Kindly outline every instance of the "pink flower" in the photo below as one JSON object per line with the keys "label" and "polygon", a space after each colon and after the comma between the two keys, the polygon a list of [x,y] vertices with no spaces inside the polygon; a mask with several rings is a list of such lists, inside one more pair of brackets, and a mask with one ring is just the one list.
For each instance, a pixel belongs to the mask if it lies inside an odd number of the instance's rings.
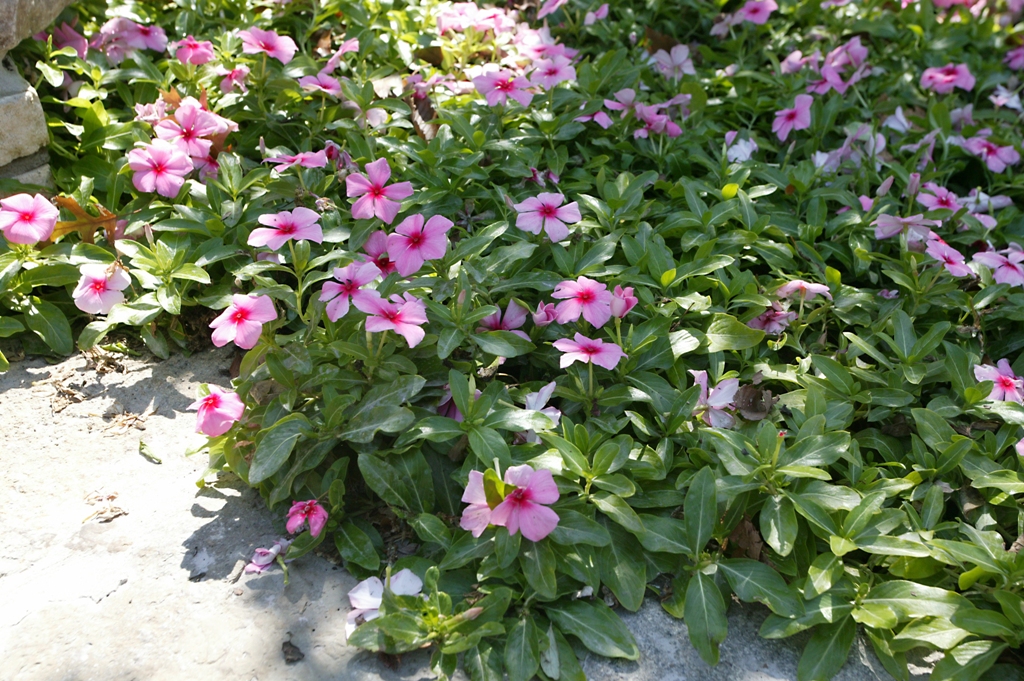
{"label": "pink flower", "polygon": [[232,69],[227,69],[220,67],[216,70],[217,75],[224,76],[219,86],[224,93],[230,93],[237,87],[245,94],[248,90],[245,82],[250,72],[250,68],[244,65],[239,65]]}
{"label": "pink flower", "polygon": [[129,167],[134,171],[133,184],[139,192],[155,192],[170,199],[176,197],[184,183],[184,178],[193,168],[193,164],[189,157],[177,146],[163,139],[155,139],[152,143],[129,151],[128,156]]}
{"label": "pink flower", "polygon": [[999,146],[980,136],[976,136],[966,140],[962,146],[968,152],[982,159],[992,172],[1001,173],[1005,171],[1008,166],[1013,166],[1020,162],[1020,155],[1013,146]]}
{"label": "pink flower", "polygon": [[480,327],[476,328],[477,333],[491,331],[509,331],[529,341],[529,336],[524,332],[519,330],[525,323],[528,311],[513,300],[509,300],[503,319],[500,310],[482,319]]}
{"label": "pink flower", "polygon": [[339,48],[329,59],[321,73],[331,73],[339,67],[341,62],[341,57],[345,54],[351,52],[358,52],[360,47],[358,38],[353,38],[343,41]]}
{"label": "pink flower", "polygon": [[759,25],[763,25],[774,11],[779,8],[775,0],[748,0],[738,13],[744,20]]}
{"label": "pink flower", "polygon": [[946,94],[952,92],[956,86],[968,92],[975,86],[975,78],[970,72],[966,64],[950,64],[943,67],[934,67],[925,69],[920,80],[920,88],[929,89],[940,94]]}
{"label": "pink flower", "polygon": [[633,294],[633,287],[628,287],[624,290],[620,285],[616,285],[610,301],[610,311],[612,316],[620,319],[625,317],[628,312],[636,306],[638,300]]}
{"label": "pink flower", "polygon": [[974,367],[974,375],[979,382],[986,381],[993,381],[994,385],[987,399],[995,401],[1010,401],[1020,403],[1024,402],[1024,380],[1016,376],[1007,359],[1000,359],[996,366],[988,365],[981,365]]}
{"label": "pink flower", "polygon": [[814,100],[810,95],[803,94],[795,96],[795,108],[777,111],[773,122],[772,131],[776,133],[780,141],[785,141],[792,130],[802,130],[810,127],[811,121],[811,114],[810,110]]}
{"label": "pink flower", "polygon": [[533,323],[539,327],[544,327],[556,321],[557,315],[555,304],[539,302],[537,311],[532,313]]}
{"label": "pink flower", "polygon": [[426,260],[434,260],[444,256],[448,243],[447,231],[455,224],[450,220],[442,216],[434,215],[425,222],[422,214],[415,214],[406,218],[395,228],[395,232],[387,237],[387,250],[401,276],[407,277],[418,271]]}
{"label": "pink flower", "polygon": [[403,296],[395,295],[391,296],[391,303],[383,299],[377,291],[367,290],[363,296],[353,298],[352,302],[356,308],[369,315],[365,324],[366,332],[380,332],[392,330],[404,337],[411,349],[425,338],[425,331],[420,327],[427,322],[426,307],[422,301],[407,293]]}
{"label": "pink flower", "polygon": [[170,47],[175,50],[175,56],[180,62],[188,64],[201,65],[211,61],[214,57],[214,50],[212,42],[206,41],[199,41],[190,35]]}
{"label": "pink flower", "polygon": [[925,250],[928,255],[943,263],[946,270],[953,276],[957,277],[974,276],[973,271],[965,264],[964,257],[960,252],[954,249],[940,239],[932,239],[927,241],[926,249]]}
{"label": "pink flower", "polygon": [[560,367],[564,369],[576,361],[583,363],[592,363],[610,370],[614,369],[621,359],[628,357],[616,343],[606,343],[600,339],[590,339],[577,332],[573,340],[567,339],[556,340],[552,345],[564,354],[560,357]]}
{"label": "pink flower", "polygon": [[1010,50],[1006,55],[1003,62],[1012,69],[1019,70],[1024,68],[1024,45]]}
{"label": "pink flower", "polygon": [[532,542],[540,541],[554,530],[559,520],[558,515],[546,506],[557,501],[560,496],[551,472],[545,469],[535,471],[527,464],[507,468],[503,481],[516,487],[491,511],[490,522],[495,525],[506,527],[511,535],[521,530],[523,536]]}
{"label": "pink flower", "polygon": [[926,239],[932,228],[941,225],[941,221],[925,219],[922,213],[904,218],[883,214],[877,217],[871,224],[875,226],[875,238],[880,240],[896,236],[906,229],[908,234],[908,241],[920,241]]}
{"label": "pink flower", "polygon": [[389,258],[387,250],[387,235],[382,229],[370,235],[363,247],[363,249],[372,262],[381,270],[381,276],[385,277],[396,271],[395,265]]}
{"label": "pink flower", "polygon": [[784,331],[789,325],[793,321],[798,317],[797,313],[788,311],[777,301],[773,301],[771,309],[769,308],[759,316],[749,321],[747,325],[751,328],[763,330],[767,335],[778,335]]}
{"label": "pink flower", "polygon": [[341,83],[323,70],[314,76],[303,76],[298,79],[298,84],[304,89],[310,91],[319,91],[340,99],[342,94]]}
{"label": "pink flower", "polygon": [[926,182],[923,186],[922,191],[917,197],[917,202],[925,206],[928,210],[945,209],[956,212],[961,208],[956,195],[944,187],[940,186],[933,182]]}
{"label": "pink flower", "polygon": [[114,305],[124,302],[125,298],[122,292],[130,283],[130,278],[120,265],[87,264],[80,267],[81,278],[72,295],[76,306],[83,311],[90,314],[107,314]]}
{"label": "pink flower", "polygon": [[292,211],[283,211],[276,214],[266,214],[258,216],[257,221],[268,227],[254,229],[249,235],[247,243],[254,247],[266,246],[276,251],[288,241],[293,239],[297,241],[306,240],[321,244],[323,239],[321,226],[317,223],[321,216],[314,211],[303,207],[297,207]]}
{"label": "pink flower", "polygon": [[[346,638],[350,637],[360,623],[370,621],[380,616],[379,609],[382,603],[384,585],[378,577],[371,577],[359,583],[349,591],[348,596],[352,609],[347,615],[345,628]],[[423,581],[408,568],[404,568],[391,576],[388,588],[394,595],[411,596],[419,595],[423,586]]]}
{"label": "pink flower", "polygon": [[314,499],[306,501],[294,501],[287,515],[286,530],[293,535],[308,521],[311,536],[317,537],[323,529],[328,519],[328,512]]}
{"label": "pink flower", "polygon": [[166,104],[162,99],[158,99],[154,102],[146,104],[136,103],[134,109],[136,113],[135,120],[148,123],[154,125],[163,119],[167,116],[166,108]]}
{"label": "pink flower", "polygon": [[234,423],[240,420],[245,410],[245,405],[235,392],[224,390],[215,385],[208,385],[209,394],[200,398],[190,405],[188,409],[198,409],[197,415],[196,432],[212,437],[216,437],[228,432]]}
{"label": "pink flower", "polygon": [[674,46],[669,53],[664,50],[658,50],[651,58],[665,77],[677,81],[685,75],[695,75],[695,71],[688,46],[680,44]]}
{"label": "pink flower", "polygon": [[391,175],[391,170],[387,160],[382,158],[365,165],[366,176],[358,173],[349,174],[346,178],[347,197],[361,197],[353,204],[352,213],[354,219],[369,219],[376,216],[387,224],[391,224],[399,212],[400,201],[413,195],[412,182],[403,182],[385,186]]}
{"label": "pink flower", "polygon": [[374,263],[354,262],[343,268],[334,268],[333,277],[341,283],[328,282],[323,285],[319,301],[327,302],[326,313],[330,321],[334,322],[346,315],[349,309],[349,300],[366,295],[372,295],[360,288],[371,282],[381,275],[380,269]]}
{"label": "pink flower", "polygon": [[534,95],[528,91],[530,84],[526,77],[516,75],[511,71],[502,69],[500,70],[486,72],[472,80],[478,91],[483,95],[490,106],[505,105],[509,96],[524,107],[528,107]]}
{"label": "pink flower", "polygon": [[1021,264],[1024,260],[1024,252],[1016,250],[1009,250],[1004,254],[993,252],[981,252],[974,254],[973,261],[992,269],[993,279],[996,283],[1003,283],[1013,286],[1024,286],[1024,268]]}
{"label": "pink flower", "polygon": [[756,142],[751,139],[746,139],[736,140],[737,135],[737,131],[730,131],[725,135],[726,147],[726,157],[729,162],[736,163],[749,161],[753,155],[759,148]]}
{"label": "pink flower", "polygon": [[690,370],[696,384],[700,386],[700,395],[693,414],[699,415],[707,424],[717,428],[730,428],[734,423],[734,417],[724,410],[734,407],[733,400],[739,387],[738,380],[734,378],[721,381],[718,385],[709,392],[707,384],[708,380],[707,372],[703,370],[698,371]]}
{"label": "pink flower", "polygon": [[252,560],[245,568],[245,573],[261,573],[265,571],[276,562],[277,558],[285,552],[292,542],[283,538],[275,541],[274,545],[269,549],[262,548],[257,548],[254,553]]}
{"label": "pink flower", "polygon": [[634,90],[629,87],[619,91],[614,94],[615,101],[606,99],[604,101],[604,105],[609,109],[615,111],[621,111],[620,118],[625,118],[629,113],[634,111],[636,106],[636,94]]}
{"label": "pink flower", "polygon": [[275,164],[274,173],[278,174],[292,167],[297,166],[308,168],[322,168],[326,166],[328,161],[326,150],[321,150],[317,152],[301,152],[295,155],[284,155],[265,159],[264,162]]}
{"label": "pink flower", "polygon": [[882,298],[887,300],[891,300],[899,298],[899,291],[895,290],[882,289],[878,291],[877,295]]}
{"label": "pink flower", "polygon": [[585,14],[584,23],[585,26],[589,26],[595,24],[597,21],[605,19],[609,13],[609,3],[604,3],[594,12],[589,11]]}
{"label": "pink flower", "polygon": [[[85,59],[88,52],[88,41],[70,25],[64,21],[60,27],[54,28],[52,35],[52,42],[54,49],[61,49],[69,46],[74,48],[80,59]],[[46,42],[46,34],[43,32],[41,40]]]}
{"label": "pink flower", "polygon": [[569,235],[569,230],[565,223],[573,224],[582,220],[577,201],[562,205],[566,198],[560,193],[542,193],[512,206],[518,213],[516,221],[516,227],[533,234],[539,234],[543,228],[551,241],[556,243],[565,240]]}
{"label": "pink flower", "polygon": [[135,36],[131,39],[131,44],[139,49],[148,49],[158,52],[164,52],[168,44],[168,40],[164,29],[158,26],[143,25],[135,24],[134,29]]}
{"label": "pink flower", "polygon": [[483,481],[483,475],[480,471],[472,470],[469,474],[468,484],[461,498],[462,502],[469,504],[463,511],[460,521],[460,527],[465,530],[470,531],[474,537],[479,537],[490,524],[492,510],[487,502]]}
{"label": "pink flower", "polygon": [[659,134],[666,134],[670,137],[678,137],[681,133],[681,128],[666,115],[659,112],[663,105],[651,105],[635,104],[634,113],[643,126],[634,131],[634,139],[641,138],[648,138],[650,133]]}
{"label": "pink flower", "polygon": [[546,0],[541,6],[537,15],[537,20],[541,19],[555,11],[565,4],[569,0]]}
{"label": "pink flower", "polygon": [[222,128],[217,116],[205,110],[193,99],[194,104],[183,102],[174,113],[174,117],[162,120],[155,125],[154,129],[159,139],[172,143],[191,157],[204,157],[209,156],[213,143],[205,137],[217,134]]}
{"label": "pink flower", "polygon": [[576,73],[570,62],[569,58],[561,55],[554,55],[549,59],[540,59],[534,62],[530,80],[534,84],[546,89],[550,89],[563,82],[576,80]]}
{"label": "pink flower", "polygon": [[1024,457],[1024,437],[1015,444],[1014,448],[1018,456]]}
{"label": "pink flower", "polygon": [[801,280],[793,280],[779,287],[774,293],[781,298],[787,298],[799,293],[800,297],[806,300],[812,300],[819,294],[820,294],[832,301],[832,296],[828,286],[820,284],[811,283]]}
{"label": "pink flower", "polygon": [[209,325],[213,328],[212,341],[216,347],[221,347],[232,341],[240,348],[247,349],[254,347],[261,333],[263,323],[277,319],[277,312],[271,299],[264,295],[250,295],[234,294],[230,306]]}
{"label": "pink flower", "polygon": [[581,315],[596,328],[602,327],[611,317],[610,305],[612,296],[605,284],[580,276],[576,282],[569,280],[557,284],[551,297],[564,300],[556,308],[558,324],[563,324],[578,320]]}
{"label": "pink flower", "polygon": [[[585,114],[575,118],[574,121],[583,123],[588,122],[594,122],[601,126],[604,130],[610,128],[613,124],[613,122],[609,115],[603,111],[599,110],[589,114]],[[582,104],[580,108],[582,109],[586,108],[586,104]]]}
{"label": "pink flower", "polygon": [[217,179],[219,172],[219,163],[211,154],[204,158],[193,158],[192,160],[195,168],[198,172],[198,178],[201,182],[205,182],[210,179]]}
{"label": "pink flower", "polygon": [[278,60],[283,64],[289,64],[297,50],[295,42],[289,37],[279,35],[275,32],[252,27],[248,30],[239,31],[239,35],[243,44],[243,53],[250,54],[264,53]]}
{"label": "pink flower", "polygon": [[59,218],[59,210],[55,207],[42,195],[16,194],[0,201],[0,229],[9,243],[29,245],[49,239]]}
{"label": "pink flower", "polygon": [[[557,427],[562,414],[560,410],[554,407],[547,407],[546,405],[551,398],[557,386],[556,381],[552,381],[543,387],[537,392],[528,393],[524,397],[525,404],[524,409],[539,411],[548,417],[553,422],[553,427]],[[521,434],[526,442],[535,443],[539,443],[540,439],[534,431],[527,431]]]}

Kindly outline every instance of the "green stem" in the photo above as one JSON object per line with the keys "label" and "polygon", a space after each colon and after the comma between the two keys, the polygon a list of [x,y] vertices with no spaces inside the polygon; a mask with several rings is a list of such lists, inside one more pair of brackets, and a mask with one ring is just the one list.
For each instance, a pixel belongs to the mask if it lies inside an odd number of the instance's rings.
{"label": "green stem", "polygon": [[302,308],[302,289],[303,279],[302,272],[298,267],[295,255],[294,245],[294,241],[289,238],[288,245],[291,256],[293,269],[297,280],[296,292],[296,311],[301,321],[306,321]]}

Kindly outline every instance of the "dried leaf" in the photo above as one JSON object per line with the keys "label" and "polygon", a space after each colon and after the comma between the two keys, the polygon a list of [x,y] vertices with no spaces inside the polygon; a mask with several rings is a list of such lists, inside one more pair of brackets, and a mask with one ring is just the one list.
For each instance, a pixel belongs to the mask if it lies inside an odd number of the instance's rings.
{"label": "dried leaf", "polygon": [[758,529],[746,515],[728,537],[729,544],[735,547],[731,555],[735,557],[746,557],[755,560],[759,560],[764,546],[764,542]]}
{"label": "dried leaf", "polygon": [[436,116],[436,113],[429,98],[426,97],[418,99],[411,96],[406,98],[406,103],[410,106],[411,114],[410,118],[416,134],[429,143],[437,134],[438,126],[432,123]]}
{"label": "dried leaf", "polygon": [[736,407],[741,416],[748,421],[757,421],[762,420],[768,416],[774,403],[778,401],[778,397],[773,398],[770,390],[763,390],[754,385],[747,384],[740,387],[735,396]]}
{"label": "dried leaf", "polygon": [[443,63],[443,52],[441,46],[433,46],[423,48],[417,51],[415,55],[417,58],[430,64],[436,67],[441,67]]}
{"label": "dried leaf", "polygon": [[680,42],[671,36],[659,32],[649,27],[645,27],[646,48],[649,55],[661,50],[668,52]]}
{"label": "dried leaf", "polygon": [[178,107],[182,99],[181,94],[173,87],[168,91],[159,90],[162,99],[169,108],[174,109]]}
{"label": "dried leaf", "polygon": [[61,207],[72,213],[76,219],[72,221],[58,221],[49,240],[52,241],[73,231],[77,231],[82,241],[88,243],[94,243],[94,235],[97,229],[104,229],[107,241],[113,243],[117,219],[117,215],[111,212],[101,205],[95,204],[100,216],[93,216],[80,206],[76,199],[69,197],[57,196],[54,200]]}

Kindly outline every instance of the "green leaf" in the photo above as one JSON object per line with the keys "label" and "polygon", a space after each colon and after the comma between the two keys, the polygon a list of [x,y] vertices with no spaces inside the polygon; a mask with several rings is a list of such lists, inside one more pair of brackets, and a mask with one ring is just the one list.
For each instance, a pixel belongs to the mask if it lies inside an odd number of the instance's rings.
{"label": "green leaf", "polygon": [[1001,643],[986,641],[971,641],[961,644],[946,653],[945,657],[936,664],[929,681],[974,681],[997,661],[1004,650],[1008,647],[1006,643]]}
{"label": "green leaf", "polygon": [[55,352],[62,355],[70,355],[74,349],[72,331],[69,322],[59,308],[49,302],[33,297],[30,305],[24,310],[26,325],[35,333]]}
{"label": "green leaf", "polygon": [[257,444],[250,469],[248,479],[250,484],[254,485],[271,477],[285,464],[303,430],[310,426],[308,419],[303,414],[295,413],[284,417],[272,426],[261,431],[257,436]]}
{"label": "green leaf", "polygon": [[968,631],[975,635],[993,638],[1002,638],[1012,640],[1018,635],[1013,625],[1004,615],[996,611],[973,608],[963,608],[955,613],[951,619],[952,624]]}
{"label": "green leaf", "polygon": [[567,509],[558,511],[559,523],[549,536],[552,541],[567,546],[582,544],[599,547],[608,545],[611,539],[607,529],[599,523],[580,513],[572,510]]}
{"label": "green leaf", "polygon": [[356,564],[370,571],[378,571],[380,564],[380,560],[370,538],[360,529],[348,520],[339,525],[334,534],[335,545],[343,559]]}
{"label": "green leaf", "polygon": [[619,524],[638,536],[643,534],[644,527],[636,513],[623,499],[607,492],[597,492],[591,496],[590,500],[598,509]]}
{"label": "green leaf", "polygon": [[887,606],[896,614],[900,621],[904,621],[929,616],[933,616],[951,618],[960,608],[971,607],[967,599],[957,593],[908,581],[896,580],[875,585],[862,601],[862,604],[873,603]]}
{"label": "green leaf", "polygon": [[796,617],[803,614],[803,606],[790,590],[781,576],[768,565],[751,559],[738,558],[721,560],[718,565],[735,593],[743,602],[759,602],[767,606],[778,615],[786,617]]}
{"label": "green leaf", "polygon": [[529,617],[518,620],[509,632],[505,647],[505,665],[509,681],[530,681],[540,668],[540,653],[538,644],[536,627]]}
{"label": "green leaf", "polygon": [[682,329],[669,334],[669,341],[674,360],[698,348],[701,341],[686,329]]}
{"label": "green leaf", "polygon": [[641,546],[634,536],[617,525],[611,525],[609,529],[611,540],[609,544],[597,550],[601,580],[608,586],[624,608],[636,612],[642,604],[646,588],[646,564]]}
{"label": "green leaf", "polygon": [[941,650],[947,650],[954,647],[971,633],[952,624],[948,618],[938,617],[928,617],[915,620],[907,624],[893,639],[891,643],[892,651],[903,652],[922,645]]}
{"label": "green leaf", "polygon": [[487,642],[482,642],[466,652],[464,658],[464,664],[470,676],[471,681],[504,681],[504,671],[502,655]]}
{"label": "green leaf", "polygon": [[633,636],[618,616],[601,601],[574,600],[567,603],[546,606],[546,614],[563,632],[573,635],[589,650],[604,657],[623,658],[629,660],[638,660],[640,653]]}
{"label": "green leaf", "polygon": [[719,644],[727,637],[726,605],[720,591],[711,578],[701,572],[696,572],[690,580],[686,592],[686,600],[684,608],[684,620],[687,626],[689,638],[702,659],[709,665],[717,665],[719,658]]}
{"label": "green leaf", "polygon": [[687,541],[686,527],[683,521],[675,518],[641,514],[639,515],[646,531],[638,538],[643,546],[647,551],[680,554],[693,555]]}
{"label": "green leaf", "polygon": [[765,335],[764,331],[752,328],[744,324],[732,316],[718,313],[714,315],[706,333],[709,353],[731,350],[742,350],[759,345]]}
{"label": "green leaf", "polygon": [[470,338],[480,349],[489,354],[507,358],[514,357],[532,352],[536,347],[533,343],[509,331],[489,331],[483,333],[473,334]]}
{"label": "green leaf", "polygon": [[479,558],[483,558],[494,551],[493,533],[486,531],[478,539],[468,532],[463,533],[454,543],[438,566],[441,571],[453,570],[462,567]]}
{"label": "green leaf", "polygon": [[312,551],[323,542],[328,533],[322,530],[315,538],[309,531],[302,532],[289,546],[285,554],[284,559],[291,560],[302,556]]}
{"label": "green leaf", "polygon": [[856,624],[852,617],[847,616],[833,623],[817,625],[801,656],[797,670],[797,681],[829,681],[842,667],[845,663],[856,634]]}
{"label": "green leaf", "polygon": [[542,600],[551,600],[555,598],[557,586],[555,572],[556,566],[554,553],[549,543],[545,541],[535,542],[524,540],[524,546],[519,558],[527,582]]}
{"label": "green leaf", "polygon": [[440,545],[446,550],[451,547],[452,538],[450,530],[441,519],[430,513],[421,513],[410,521],[410,523],[420,540],[427,542],[432,542]]}
{"label": "green leaf", "polygon": [[940,452],[952,441],[956,433],[946,420],[934,412],[928,409],[914,408],[911,412],[917,426],[918,434],[927,445],[933,449]]}
{"label": "green leaf", "polygon": [[412,496],[405,483],[402,476],[388,461],[370,453],[364,452],[358,455],[357,463],[364,480],[369,487],[388,504],[406,508],[412,508],[409,500]]}
{"label": "green leaf", "polygon": [[562,438],[552,434],[546,433],[538,433],[541,440],[558,451],[562,458],[566,468],[577,475],[582,476],[587,476],[590,472],[590,466],[587,459],[576,445]]}
{"label": "green leaf", "polygon": [[1024,493],[1024,479],[1017,472],[1009,470],[1000,470],[976,477],[971,483],[973,487],[979,489],[990,488],[994,488],[1011,495]]}
{"label": "green leaf", "polygon": [[412,411],[403,407],[388,405],[380,405],[364,411],[359,411],[349,422],[346,428],[337,433],[337,437],[355,443],[370,443],[378,431],[393,433],[405,430],[415,422],[415,417]]}
{"label": "green leaf", "polygon": [[684,502],[684,521],[688,546],[690,550],[690,555],[696,557],[701,554],[711,537],[718,519],[717,496],[714,475],[710,467],[705,466],[692,478]]}
{"label": "green leaf", "polygon": [[493,462],[496,457],[504,470],[512,464],[511,454],[508,445],[498,431],[491,428],[480,426],[474,426],[468,433],[468,439],[470,448],[477,457],[487,466],[493,466]]}
{"label": "green leaf", "polygon": [[5,338],[21,332],[25,330],[25,328],[20,322],[13,318],[0,316],[0,338]]}
{"label": "green leaf", "polygon": [[793,551],[799,527],[793,503],[786,497],[779,495],[772,495],[765,500],[759,515],[759,523],[761,535],[767,544],[782,557],[787,556]]}
{"label": "green leaf", "polygon": [[778,466],[782,467],[795,465],[812,467],[819,466],[829,466],[836,462],[849,448],[851,439],[848,432],[833,432],[821,435],[815,435],[801,439],[779,456]]}

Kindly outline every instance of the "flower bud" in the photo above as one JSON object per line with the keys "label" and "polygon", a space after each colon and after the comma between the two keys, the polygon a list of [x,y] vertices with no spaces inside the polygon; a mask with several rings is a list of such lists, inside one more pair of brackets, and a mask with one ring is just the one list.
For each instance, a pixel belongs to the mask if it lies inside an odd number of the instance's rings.
{"label": "flower bud", "polygon": [[473,607],[463,612],[462,616],[464,620],[472,620],[476,619],[479,615],[483,613],[484,609],[481,607]]}
{"label": "flower bud", "polygon": [[878,188],[876,192],[876,197],[886,196],[890,190],[894,181],[895,177],[891,174]]}
{"label": "flower bud", "polygon": [[617,285],[614,290],[610,304],[612,315],[617,318],[622,318],[637,304],[638,300],[633,294],[633,289],[631,286],[624,289]]}
{"label": "flower bud", "polygon": [[553,303],[544,303],[539,303],[537,311],[531,314],[535,325],[539,327],[543,327],[548,325],[555,321],[556,317],[555,306]]}
{"label": "flower bud", "polygon": [[912,173],[909,177],[906,191],[906,195],[911,198],[915,197],[919,193],[920,187],[920,182],[921,178],[919,173]]}

